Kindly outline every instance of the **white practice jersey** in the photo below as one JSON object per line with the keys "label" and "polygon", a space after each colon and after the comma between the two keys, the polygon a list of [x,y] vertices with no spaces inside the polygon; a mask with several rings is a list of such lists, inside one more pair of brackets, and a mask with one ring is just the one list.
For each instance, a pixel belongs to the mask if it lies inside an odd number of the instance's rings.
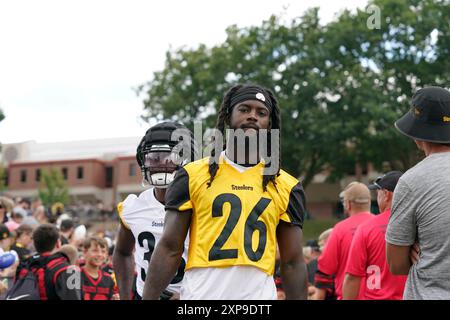
{"label": "white practice jersey", "polygon": [[[133,233],[135,240],[135,264],[137,275],[137,292],[142,298],[143,289],[151,255],[162,236],[164,224],[165,212],[164,205],[159,202],[155,197],[153,187],[139,194],[139,197],[133,194],[129,195],[119,206],[119,214],[123,224],[126,227]],[[187,258],[187,251],[189,240],[187,236],[185,243],[185,249],[183,253],[181,263],[177,273],[171,283],[166,289],[170,291],[179,293],[184,275],[184,270]]]}

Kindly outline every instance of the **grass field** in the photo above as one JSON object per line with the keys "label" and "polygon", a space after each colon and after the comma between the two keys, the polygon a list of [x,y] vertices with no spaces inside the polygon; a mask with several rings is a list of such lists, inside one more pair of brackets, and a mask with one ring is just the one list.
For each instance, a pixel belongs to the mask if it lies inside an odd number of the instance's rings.
{"label": "grass field", "polygon": [[340,220],[336,219],[328,219],[324,220],[310,219],[309,220],[305,220],[303,228],[303,242],[306,243],[306,241],[310,240],[317,239],[322,232],[329,228],[333,227]]}

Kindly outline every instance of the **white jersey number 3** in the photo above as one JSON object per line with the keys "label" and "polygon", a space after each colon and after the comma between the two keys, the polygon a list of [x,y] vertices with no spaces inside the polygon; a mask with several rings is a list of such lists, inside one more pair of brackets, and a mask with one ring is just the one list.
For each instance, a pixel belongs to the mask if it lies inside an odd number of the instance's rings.
{"label": "white jersey number 3", "polygon": [[[146,241],[148,249],[144,254],[144,258],[149,264],[150,262],[151,256],[155,248],[155,239],[154,235],[150,232],[146,231],[139,234],[138,238],[138,242],[141,248],[145,250],[144,241]],[[173,279],[170,284],[174,284],[179,283],[183,279],[186,262],[182,257],[177,273]],[[143,268],[141,268],[141,278],[145,283],[146,275],[146,270]]]}

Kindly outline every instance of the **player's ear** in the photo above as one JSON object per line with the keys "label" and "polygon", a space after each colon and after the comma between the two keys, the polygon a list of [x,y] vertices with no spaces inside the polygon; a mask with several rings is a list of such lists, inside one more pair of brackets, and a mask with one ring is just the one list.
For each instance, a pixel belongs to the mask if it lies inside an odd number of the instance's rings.
{"label": "player's ear", "polygon": [[61,240],[62,239],[58,239],[55,247],[57,248],[55,249],[60,249],[62,245]]}
{"label": "player's ear", "polygon": [[387,191],[385,192],[386,200],[388,201],[392,201],[393,197],[393,192]]}

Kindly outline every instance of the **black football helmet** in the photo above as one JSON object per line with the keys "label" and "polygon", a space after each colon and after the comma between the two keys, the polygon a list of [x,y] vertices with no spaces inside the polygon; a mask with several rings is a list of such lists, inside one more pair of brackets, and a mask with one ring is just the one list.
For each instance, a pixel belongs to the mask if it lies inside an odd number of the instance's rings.
{"label": "black football helmet", "polygon": [[191,131],[181,124],[174,122],[163,122],[148,129],[145,135],[141,140],[137,148],[136,158],[137,162],[141,169],[143,179],[142,183],[144,187],[147,185],[159,188],[167,188],[169,184],[173,181],[176,170],[177,170],[187,163],[193,160],[195,156],[194,139]]}

